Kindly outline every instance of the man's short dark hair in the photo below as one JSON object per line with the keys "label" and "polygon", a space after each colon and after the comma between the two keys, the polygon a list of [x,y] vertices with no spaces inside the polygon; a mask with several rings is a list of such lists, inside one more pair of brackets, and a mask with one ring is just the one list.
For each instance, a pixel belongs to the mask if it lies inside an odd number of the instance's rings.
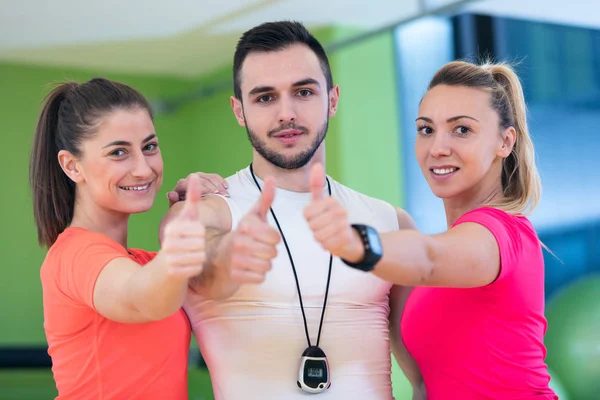
{"label": "man's short dark hair", "polygon": [[243,63],[247,56],[252,52],[270,52],[283,50],[294,44],[303,44],[310,48],[315,54],[319,60],[324,76],[325,74],[328,92],[333,86],[333,81],[329,61],[324,49],[317,39],[306,29],[302,23],[293,21],[280,21],[264,23],[245,32],[239,40],[236,49],[234,57],[233,73],[234,83],[234,94],[237,99],[242,99],[240,80],[240,71]]}

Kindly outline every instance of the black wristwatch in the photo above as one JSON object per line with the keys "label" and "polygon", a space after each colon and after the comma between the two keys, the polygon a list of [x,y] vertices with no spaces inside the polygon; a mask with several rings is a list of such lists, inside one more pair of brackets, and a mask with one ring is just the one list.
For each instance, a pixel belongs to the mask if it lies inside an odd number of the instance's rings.
{"label": "black wristwatch", "polygon": [[372,271],[383,255],[383,250],[378,232],[370,226],[358,224],[352,224],[351,227],[357,231],[361,239],[364,246],[364,255],[363,259],[356,263],[352,263],[346,260],[342,259],[343,262],[349,266],[366,272]]}

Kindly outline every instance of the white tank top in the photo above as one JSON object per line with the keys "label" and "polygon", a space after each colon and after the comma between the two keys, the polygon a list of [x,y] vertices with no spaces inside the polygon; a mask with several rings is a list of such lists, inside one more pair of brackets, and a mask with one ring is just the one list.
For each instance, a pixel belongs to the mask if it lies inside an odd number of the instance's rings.
{"label": "white tank top", "polygon": [[[282,240],[271,269],[261,285],[243,285],[236,294],[225,300],[209,301],[191,293],[185,305],[197,341],[210,373],[216,400],[283,400],[304,399],[314,396],[301,390],[296,384],[302,352],[308,347],[292,268]],[[373,275],[349,267],[334,257],[328,300],[322,329],[320,346],[327,356],[331,375],[331,388],[315,397],[319,399],[351,399],[392,400],[390,347],[388,337],[388,297],[391,284]],[[304,208],[310,202],[311,194],[278,189],[272,206],[291,251],[298,277],[312,345],[316,343],[328,272],[329,254],[315,241],[303,215]],[[347,208],[350,222],[368,224],[383,232],[398,229],[397,215],[392,205],[349,189],[329,177],[333,196]],[[247,167],[227,179],[230,197],[226,199],[229,205],[234,229],[245,214],[258,200],[260,193]],[[271,214],[268,221],[276,228]],[[327,196],[327,184],[323,192]]]}

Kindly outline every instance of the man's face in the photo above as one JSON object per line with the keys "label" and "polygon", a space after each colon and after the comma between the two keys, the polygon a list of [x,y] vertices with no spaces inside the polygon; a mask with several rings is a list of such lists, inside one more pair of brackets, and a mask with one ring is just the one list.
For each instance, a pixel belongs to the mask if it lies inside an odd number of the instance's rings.
{"label": "man's face", "polygon": [[232,98],[232,107],[240,125],[245,126],[253,147],[264,159],[280,168],[295,169],[305,166],[322,144],[327,132],[329,118],[335,115],[340,90],[336,86],[328,92],[326,80],[318,58],[312,50],[305,45],[297,44],[279,51],[267,52],[252,52],[245,59],[240,72],[240,84],[242,99]]}

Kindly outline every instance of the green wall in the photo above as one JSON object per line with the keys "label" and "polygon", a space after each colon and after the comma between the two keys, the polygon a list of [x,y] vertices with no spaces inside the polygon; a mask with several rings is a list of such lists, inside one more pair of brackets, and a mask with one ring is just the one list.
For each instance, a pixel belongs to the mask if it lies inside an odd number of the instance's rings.
{"label": "green wall", "polygon": [[[386,32],[351,46],[343,47],[330,56],[335,81],[340,87],[340,99],[339,110],[329,136],[328,149],[328,162],[333,160],[335,169],[341,182],[361,192],[387,201],[396,206],[403,207],[403,176],[401,154],[401,136],[398,111],[398,105],[394,41],[392,32]],[[394,397],[398,399],[412,399],[412,390],[408,381],[392,356],[392,383]],[[348,36],[348,30],[339,29],[332,34],[334,40]]]}
{"label": "green wall", "polygon": [[[0,346],[17,345],[44,345],[39,269],[46,251],[37,246],[28,181],[28,158],[33,134],[42,99],[49,89],[47,83],[67,79],[86,80],[96,76],[103,76],[130,84],[152,99],[176,96],[202,85],[230,78],[230,69],[226,68],[211,76],[193,81],[163,77],[140,77],[92,71],[0,64],[0,131],[6,144],[5,156],[0,159],[4,187],[3,206],[0,211],[3,239],[0,243],[0,250],[3,254],[4,277],[0,281],[0,318],[3,328],[0,332]],[[341,97],[339,112],[331,122],[327,143],[328,173],[348,186],[398,205],[402,203],[399,141],[392,33],[380,35],[369,40],[340,50],[330,55],[334,79],[340,85]],[[129,245],[157,249],[157,226],[167,207],[165,193],[181,178],[194,171],[216,172],[226,176],[248,164],[252,156],[245,131],[238,126],[229,107],[230,89],[187,104],[171,113],[157,115],[155,122],[165,164],[165,175],[163,187],[151,212],[132,217]],[[325,43],[347,37],[349,30],[324,29],[317,35]]]}
{"label": "green wall", "polygon": [[[334,158],[340,181],[356,190],[387,201],[397,206],[402,206],[403,199],[401,189],[403,185],[400,155],[401,146],[395,65],[395,57],[393,36],[391,32],[378,35],[353,45],[341,48],[330,56],[335,81],[340,87],[340,103],[331,134],[330,152],[335,152]],[[340,29],[337,36],[347,37],[347,31]]]}
{"label": "green wall", "polygon": [[[0,251],[3,255],[3,276],[0,282],[0,347],[12,345],[45,345],[44,337],[39,272],[45,253],[37,244],[28,179],[28,164],[31,142],[42,99],[49,90],[48,83],[67,79],[86,80],[96,76],[104,76],[132,85],[151,99],[166,98],[182,93],[199,83],[162,77],[140,77],[89,71],[0,64],[0,130],[6,150],[0,162],[4,190],[0,212],[2,223],[2,238]],[[249,159],[245,133],[239,130],[228,106],[228,94],[223,92],[203,101],[190,104],[175,113],[157,116],[155,123],[165,161],[165,174],[163,186],[152,212],[132,217],[129,245],[147,248],[157,248],[157,228],[161,217],[167,208],[166,191],[174,186],[177,180],[194,170],[217,171],[223,174],[232,173],[237,165]]]}

